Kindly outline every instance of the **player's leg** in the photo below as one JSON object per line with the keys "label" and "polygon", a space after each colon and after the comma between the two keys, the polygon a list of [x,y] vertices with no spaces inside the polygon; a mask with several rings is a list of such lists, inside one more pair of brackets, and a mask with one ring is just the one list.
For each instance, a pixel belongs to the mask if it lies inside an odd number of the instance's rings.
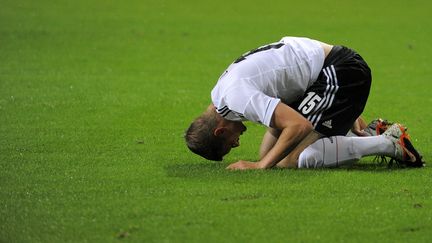
{"label": "player's leg", "polygon": [[391,140],[387,139],[383,136],[357,137],[333,136],[334,137],[323,138],[318,140],[303,151],[299,156],[298,165],[299,168],[311,168],[334,167],[351,165],[356,162],[361,158],[365,156],[378,155],[393,156],[395,152],[394,150],[394,146]]}
{"label": "player's leg", "polygon": [[313,130],[287,155],[284,159],[277,163],[276,167],[281,168],[294,168],[298,167],[298,159],[300,154],[308,147],[322,137],[322,135],[317,132]]}
{"label": "player's leg", "polygon": [[355,137],[335,136],[321,139],[312,144],[308,147],[299,155],[298,168],[310,168],[333,167],[350,165],[365,156],[376,155],[382,155],[391,157],[401,164],[410,167],[420,167],[425,166],[421,156],[412,144],[408,134],[406,132],[406,128],[399,124],[393,124],[383,135],[364,137]]}

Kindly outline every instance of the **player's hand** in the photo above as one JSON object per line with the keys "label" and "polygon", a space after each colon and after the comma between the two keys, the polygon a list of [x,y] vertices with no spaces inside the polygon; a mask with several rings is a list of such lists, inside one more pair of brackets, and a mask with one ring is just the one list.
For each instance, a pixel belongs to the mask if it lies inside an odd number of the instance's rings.
{"label": "player's hand", "polygon": [[233,170],[239,170],[254,169],[258,169],[258,163],[254,162],[252,162],[240,160],[240,161],[237,162],[229,165],[226,169]]}
{"label": "player's hand", "polygon": [[352,128],[351,129],[352,132],[358,136],[368,136],[368,134],[363,130],[366,126],[366,124],[362,118],[360,116],[354,123]]}

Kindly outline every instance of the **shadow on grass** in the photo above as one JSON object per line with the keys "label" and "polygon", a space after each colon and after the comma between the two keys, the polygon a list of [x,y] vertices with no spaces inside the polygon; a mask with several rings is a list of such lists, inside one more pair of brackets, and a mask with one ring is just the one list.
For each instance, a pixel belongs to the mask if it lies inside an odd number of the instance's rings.
{"label": "shadow on grass", "polygon": [[395,170],[399,170],[408,169],[406,168],[395,165],[389,166],[387,164],[369,163],[358,163],[349,167],[345,167],[330,169],[333,170],[348,170],[348,171],[352,170],[359,171],[378,172],[390,172]]}
{"label": "shadow on grass", "polygon": [[204,177],[208,176],[212,177],[216,175],[225,174],[228,172],[224,169],[227,165],[223,163],[218,163],[211,162],[207,163],[203,163],[197,164],[193,163],[189,164],[185,163],[179,164],[174,164],[166,165],[164,168],[167,173],[168,177]]}
{"label": "shadow on grass", "polygon": [[227,163],[220,163],[208,162],[210,163],[189,164],[185,163],[179,164],[171,164],[164,167],[165,171],[167,172],[167,176],[171,177],[196,178],[202,178],[219,177],[221,176],[226,177],[242,175],[261,176],[287,176],[291,177],[300,176],[303,178],[306,176],[316,176],[321,175],[324,173],[328,173],[352,171],[366,172],[387,173],[397,170],[408,170],[412,168],[405,168],[394,165],[390,167],[385,164],[369,163],[358,163],[348,167],[313,169],[279,169],[277,168],[269,170],[258,170],[236,171],[225,170],[228,165]]}

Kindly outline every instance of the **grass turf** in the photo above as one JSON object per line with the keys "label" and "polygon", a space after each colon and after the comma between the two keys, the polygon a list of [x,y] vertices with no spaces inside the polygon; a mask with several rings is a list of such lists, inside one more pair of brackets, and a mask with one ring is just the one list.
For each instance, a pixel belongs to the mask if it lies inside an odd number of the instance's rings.
{"label": "grass turf", "polygon": [[374,81],[365,117],[371,119],[379,116],[403,122],[409,126],[416,146],[422,151],[426,161],[430,161],[431,85],[431,32],[430,3],[422,1],[363,1],[275,2],[225,1],[208,2],[192,1],[129,1],[125,3],[114,1],[0,1],[0,186],[0,242],[57,242],[72,241],[105,242],[121,240],[140,242],[249,242],[322,241],[429,242],[432,237],[432,192],[430,188],[432,169],[390,169],[372,164],[368,158],[350,169],[320,170],[281,170],[230,172],[223,169],[228,163],[240,159],[255,160],[263,127],[248,123],[249,130],[242,138],[242,146],[227,157],[223,165],[206,162],[186,150],[182,136],[189,122],[209,104],[209,92],[224,68],[242,53],[263,44],[277,40],[284,35],[307,36],[331,43],[347,45],[359,51],[373,69]]}

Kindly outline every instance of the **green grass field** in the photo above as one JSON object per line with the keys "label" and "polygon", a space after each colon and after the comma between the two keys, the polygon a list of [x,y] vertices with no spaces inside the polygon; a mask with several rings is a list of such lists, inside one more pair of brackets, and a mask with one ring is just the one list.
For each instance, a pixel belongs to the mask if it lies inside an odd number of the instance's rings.
{"label": "green grass field", "polygon": [[248,131],[242,138],[242,146],[234,151],[221,163],[208,162],[188,152],[182,137],[187,126],[210,102],[210,91],[222,71],[241,54],[260,45],[275,41],[286,35],[311,37],[330,43],[347,45],[358,51],[370,63],[374,78],[371,94],[364,116],[368,121],[378,116],[402,122],[409,127],[415,144],[429,163],[432,159],[431,144],[432,34],[431,2],[418,0],[408,1],[270,1],[124,1],[79,0],[75,1],[24,1],[0,0],[0,242],[337,242],[432,242],[432,211],[431,166],[421,169],[391,169],[374,164],[369,157],[351,169],[317,170],[278,170],[231,172],[223,169],[231,162],[241,159],[256,160],[264,127],[248,123]]}

